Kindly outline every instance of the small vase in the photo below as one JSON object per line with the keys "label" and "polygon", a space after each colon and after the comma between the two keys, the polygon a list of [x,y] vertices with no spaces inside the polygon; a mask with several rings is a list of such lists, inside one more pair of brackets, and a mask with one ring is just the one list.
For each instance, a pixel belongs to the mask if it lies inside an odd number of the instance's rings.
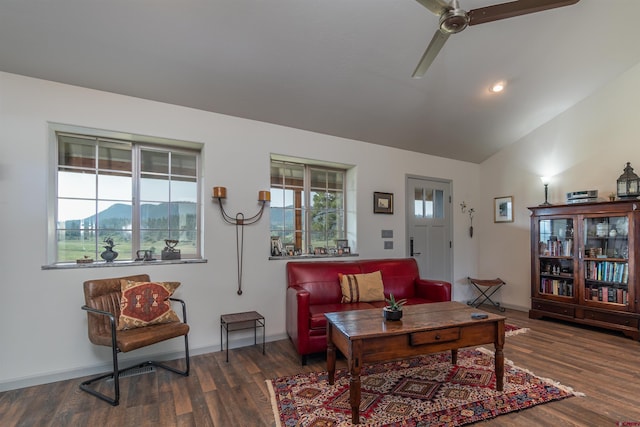
{"label": "small vase", "polygon": [[384,306],[383,311],[383,316],[385,320],[390,321],[396,321],[401,319],[403,314],[403,310],[391,310]]}
{"label": "small vase", "polygon": [[110,248],[108,248],[100,254],[101,258],[105,260],[107,263],[112,262],[113,262],[113,260],[117,258],[118,254],[118,252],[114,251]]}

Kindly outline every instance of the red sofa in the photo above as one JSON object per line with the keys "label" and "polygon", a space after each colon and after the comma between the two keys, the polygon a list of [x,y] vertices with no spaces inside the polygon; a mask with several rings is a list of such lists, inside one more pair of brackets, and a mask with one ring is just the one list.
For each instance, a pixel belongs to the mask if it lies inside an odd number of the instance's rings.
{"label": "red sofa", "polygon": [[396,299],[408,299],[407,304],[417,304],[446,301],[451,301],[451,284],[443,281],[420,279],[417,262],[412,258],[351,261],[295,261],[287,263],[286,324],[287,332],[295,347],[302,358],[302,365],[306,364],[306,355],[326,351],[326,320],[324,313],[348,310],[368,309],[387,305],[384,301],[349,303],[341,303],[342,293],[338,274],[360,274],[381,271],[385,297],[392,293]]}

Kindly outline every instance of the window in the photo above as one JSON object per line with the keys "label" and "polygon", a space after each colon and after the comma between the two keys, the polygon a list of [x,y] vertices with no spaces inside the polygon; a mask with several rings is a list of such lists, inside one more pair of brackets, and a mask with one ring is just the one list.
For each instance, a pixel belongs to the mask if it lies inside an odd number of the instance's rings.
{"label": "window", "polygon": [[190,143],[176,141],[159,143],[139,137],[118,139],[99,135],[70,133],[57,130],[55,134],[56,145],[55,214],[54,263],[73,262],[86,256],[99,261],[105,239],[111,238],[116,246],[114,250],[119,253],[117,260],[134,260],[138,250],[151,250],[158,260],[167,239],[180,240],[176,248],[180,250],[182,258],[200,258],[199,178],[200,149],[189,148]]}
{"label": "window", "polygon": [[445,205],[444,200],[444,191],[439,189],[425,188],[415,188],[414,203],[414,214],[416,218],[437,218],[439,219],[444,218],[444,209]]}
{"label": "window", "polygon": [[270,207],[271,237],[279,237],[285,247],[293,246],[298,253],[313,253],[315,247],[328,249],[336,246],[336,239],[345,239],[347,235],[345,212],[345,186],[346,170],[342,169],[275,159],[271,159],[271,193],[272,197]]}

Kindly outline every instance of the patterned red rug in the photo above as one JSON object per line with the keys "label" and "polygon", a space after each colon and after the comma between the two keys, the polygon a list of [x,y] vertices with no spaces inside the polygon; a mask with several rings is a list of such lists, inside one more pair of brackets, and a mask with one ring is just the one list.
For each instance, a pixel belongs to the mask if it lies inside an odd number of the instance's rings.
{"label": "patterned red rug", "polygon": [[[529,408],[539,404],[562,399],[578,394],[554,381],[538,377],[505,360],[505,384],[503,392],[496,392],[493,354],[486,349],[460,349],[457,365],[451,365],[450,351],[403,360],[364,366],[361,376],[361,387],[360,426],[460,426]],[[267,380],[277,426],[330,427],[351,426],[351,413],[349,401],[349,375],[345,369],[338,369],[334,385],[328,385],[327,372],[307,373]]]}
{"label": "patterned red rug", "polygon": [[529,328],[523,328],[513,325],[509,324],[505,324],[505,336],[512,336],[524,333],[531,331],[530,330]]}

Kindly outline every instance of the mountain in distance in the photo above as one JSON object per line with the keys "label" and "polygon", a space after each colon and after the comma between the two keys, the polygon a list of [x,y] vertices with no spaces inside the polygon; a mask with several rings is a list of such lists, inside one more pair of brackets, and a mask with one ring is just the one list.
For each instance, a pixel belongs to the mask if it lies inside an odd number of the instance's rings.
{"label": "mountain in distance", "polygon": [[[127,221],[131,224],[131,218],[132,210],[131,206],[123,203],[117,203],[98,213],[100,220],[104,223],[108,223],[114,221]],[[141,205],[141,213],[143,218],[167,218],[169,210],[169,203],[162,203],[158,204],[145,204]],[[196,212],[196,203],[190,202],[182,202],[178,204],[173,204],[178,206],[178,212],[173,212],[174,214],[185,215],[191,215],[195,216]],[[82,219],[70,220],[66,221],[66,228],[77,228],[73,226],[83,221],[87,228],[96,222],[96,214]]]}
{"label": "mountain in distance", "polygon": [[[278,207],[270,207],[270,221],[272,230],[281,230],[285,228],[285,224],[289,224],[290,227],[294,222],[294,210],[289,208],[289,209]],[[282,214],[284,210],[284,215]]]}
{"label": "mountain in distance", "polygon": [[[131,222],[131,206],[123,203],[117,203],[98,213],[101,220],[104,224],[116,221],[121,222]],[[293,209],[286,209],[278,207],[270,207],[270,213],[271,229],[284,229],[285,224],[293,224],[294,219],[293,217],[294,213]],[[142,218],[166,218],[168,215],[169,203],[162,203],[158,204],[143,204],[141,208]],[[64,224],[67,229],[79,228],[79,224],[83,221],[85,227],[90,228],[96,221],[96,216],[92,215],[83,219],[69,220]],[[179,215],[196,215],[196,203],[188,202],[184,202],[179,204]]]}

